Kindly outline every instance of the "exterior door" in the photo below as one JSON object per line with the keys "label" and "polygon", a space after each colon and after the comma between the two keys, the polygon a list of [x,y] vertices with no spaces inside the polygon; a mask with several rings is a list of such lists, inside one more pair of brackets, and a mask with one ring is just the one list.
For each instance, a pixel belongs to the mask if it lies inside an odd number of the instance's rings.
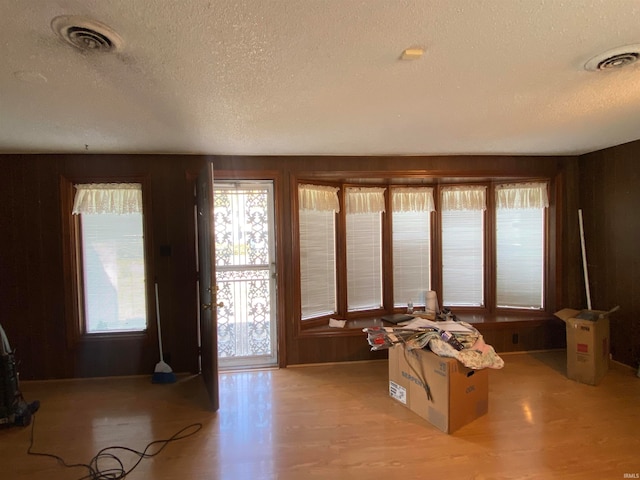
{"label": "exterior door", "polygon": [[218,309],[217,321],[219,369],[271,367],[278,365],[276,318],[276,277],[273,181],[237,181],[231,182],[215,181],[214,186],[214,215],[216,284],[219,288],[217,299],[224,305]]}
{"label": "exterior door", "polygon": [[201,372],[209,396],[211,409],[216,412],[219,407],[217,343],[217,306],[215,284],[215,247],[212,241],[213,183],[213,164],[209,163],[198,176],[196,184],[197,210],[196,214],[198,279],[200,338],[200,352]]}

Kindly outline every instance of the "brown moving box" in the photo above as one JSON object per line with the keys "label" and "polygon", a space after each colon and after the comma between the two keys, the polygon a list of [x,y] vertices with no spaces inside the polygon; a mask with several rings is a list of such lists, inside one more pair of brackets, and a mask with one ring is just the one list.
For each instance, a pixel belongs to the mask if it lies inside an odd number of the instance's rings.
{"label": "brown moving box", "polygon": [[[488,412],[488,370],[471,370],[455,359],[438,356],[429,350],[407,350],[402,344],[389,349],[389,387],[390,395],[445,433],[451,433]],[[432,398],[427,397],[427,384]]]}
{"label": "brown moving box", "polygon": [[609,369],[609,359],[610,329],[609,312],[594,310],[584,310],[565,309],[558,311],[555,315],[565,321],[567,338],[567,377],[578,382],[593,385],[598,385]]}

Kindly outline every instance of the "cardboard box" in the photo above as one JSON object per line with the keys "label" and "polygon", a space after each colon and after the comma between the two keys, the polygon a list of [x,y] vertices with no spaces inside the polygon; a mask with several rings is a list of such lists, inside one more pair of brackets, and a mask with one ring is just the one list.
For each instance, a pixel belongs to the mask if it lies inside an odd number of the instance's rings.
{"label": "cardboard box", "polygon": [[[445,433],[451,433],[488,412],[488,373],[487,369],[475,370],[467,368],[456,359],[440,357],[429,350],[407,350],[402,344],[389,349],[389,395],[406,406]],[[431,400],[427,394],[427,385],[431,395]]]}
{"label": "cardboard box", "polygon": [[610,346],[610,329],[609,312],[594,310],[584,310],[564,309],[554,314],[566,322],[567,351],[567,377],[578,382],[596,386],[609,370]]}

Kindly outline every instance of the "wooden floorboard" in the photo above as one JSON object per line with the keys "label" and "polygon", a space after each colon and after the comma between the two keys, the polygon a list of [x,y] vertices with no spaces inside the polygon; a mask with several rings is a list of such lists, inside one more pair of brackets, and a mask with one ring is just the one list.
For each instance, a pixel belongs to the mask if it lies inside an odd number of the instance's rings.
{"label": "wooden floorboard", "polygon": [[[583,385],[565,378],[565,351],[503,355],[505,368],[489,372],[489,413],[450,435],[444,434],[388,396],[387,361],[379,361],[298,367],[285,369],[220,374],[220,411],[214,415],[207,410],[206,392],[199,376],[181,377],[177,383],[164,385],[150,384],[150,377],[136,377],[59,381],[23,382],[21,388],[27,400],[39,399],[42,404],[35,421],[35,450],[57,454],[70,463],[87,462],[102,448],[115,445],[141,450],[152,440],[165,439],[191,423],[202,423],[202,429],[189,438],[174,442],[153,458],[144,459],[127,479],[176,480],[205,479],[236,480],[282,479],[287,480],[310,479],[615,479],[631,478],[640,473],[640,380],[632,369],[615,364],[598,387]],[[75,480],[87,473],[81,469],[66,469],[53,459],[27,456],[31,427],[0,430],[0,479]],[[123,454],[130,467],[134,459]]]}

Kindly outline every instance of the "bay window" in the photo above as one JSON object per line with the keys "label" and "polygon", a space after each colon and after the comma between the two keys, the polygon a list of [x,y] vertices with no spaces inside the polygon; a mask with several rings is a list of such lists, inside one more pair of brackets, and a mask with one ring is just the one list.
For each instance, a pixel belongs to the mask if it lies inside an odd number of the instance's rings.
{"label": "bay window", "polygon": [[[349,319],[402,311],[411,303],[417,307],[424,307],[426,291],[435,290],[440,304],[459,312],[494,313],[501,311],[544,311],[546,290],[548,201],[546,181],[513,183],[488,182],[473,184],[361,186],[346,185],[324,186],[298,183],[298,231],[301,320],[336,318]],[[331,207],[320,201],[315,198],[330,198]]]}

